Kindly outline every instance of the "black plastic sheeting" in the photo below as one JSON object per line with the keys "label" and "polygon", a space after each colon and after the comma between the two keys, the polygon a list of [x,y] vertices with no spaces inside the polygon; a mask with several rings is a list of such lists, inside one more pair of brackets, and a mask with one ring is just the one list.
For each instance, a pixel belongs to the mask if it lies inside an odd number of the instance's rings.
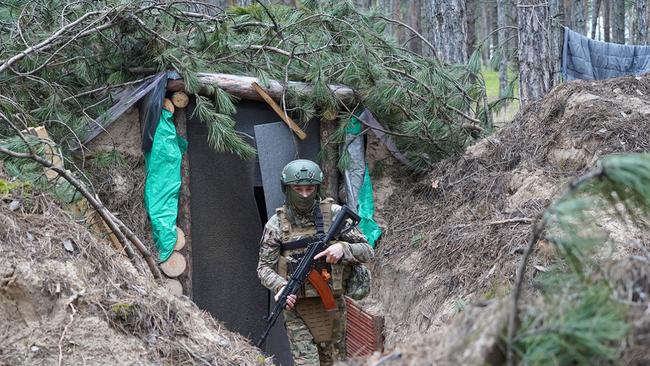
{"label": "black plastic sheeting", "polygon": [[120,90],[115,94],[116,103],[104,113],[94,120],[87,128],[83,135],[83,139],[80,146],[75,139],[70,145],[70,149],[73,151],[77,150],[103,132],[125,112],[135,104],[140,102],[139,108],[140,124],[143,128],[142,146],[144,151],[150,151],[156,126],[161,113],[162,101],[166,91],[167,79],[179,79],[180,75],[174,71],[169,72],[161,72],[148,78],[135,86],[127,87]]}
{"label": "black plastic sheeting", "polygon": [[163,101],[166,91],[167,81],[170,79],[179,79],[180,75],[174,71],[158,74],[164,77],[159,77],[152,90],[143,97],[139,105],[139,117],[140,125],[143,126],[142,137],[142,151],[147,152],[151,150],[158,122],[161,114]]}

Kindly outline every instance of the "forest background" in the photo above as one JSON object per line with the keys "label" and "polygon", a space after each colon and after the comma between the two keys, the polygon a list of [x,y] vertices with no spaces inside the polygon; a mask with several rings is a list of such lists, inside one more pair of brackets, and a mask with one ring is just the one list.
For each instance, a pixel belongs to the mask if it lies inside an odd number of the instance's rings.
{"label": "forest background", "polygon": [[[410,26],[433,44],[439,57],[449,63],[467,63],[473,52],[479,50],[489,99],[508,95],[508,84],[517,78],[519,72],[518,41],[518,8],[540,2],[536,1],[491,0],[353,0],[359,10],[376,9],[387,17]],[[645,0],[550,0],[548,4],[550,26],[556,28],[556,36],[561,36],[559,28],[565,26],[594,40],[623,44],[647,45],[649,40],[648,21],[650,11]],[[399,42],[415,53],[431,57],[431,49],[423,45],[423,40],[396,23],[387,29]],[[222,7],[252,5],[256,0],[207,0],[206,2]],[[297,0],[281,0],[275,2],[297,7]],[[559,53],[550,55],[559,62]],[[557,46],[561,46],[561,40],[557,39]],[[558,74],[557,67],[553,73]]]}

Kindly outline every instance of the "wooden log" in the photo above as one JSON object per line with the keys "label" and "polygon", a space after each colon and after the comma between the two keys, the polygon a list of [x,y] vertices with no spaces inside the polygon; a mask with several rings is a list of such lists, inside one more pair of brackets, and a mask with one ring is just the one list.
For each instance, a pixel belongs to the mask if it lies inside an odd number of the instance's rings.
{"label": "wooden log", "polygon": [[174,92],[171,97],[171,100],[175,107],[180,108],[184,108],[188,105],[189,101],[189,98],[186,93],[185,93],[181,91],[177,91],[179,92]]}
{"label": "wooden log", "polygon": [[160,264],[160,269],[167,277],[171,278],[175,278],[179,276],[185,272],[187,266],[185,258],[181,253],[174,251],[168,259],[168,260]]}
{"label": "wooden log", "polygon": [[[230,94],[243,99],[252,100],[263,101],[263,99],[255,90],[252,85],[254,83],[260,83],[259,79],[254,77],[214,73],[199,73],[197,75],[200,85],[199,94],[208,95],[212,95],[215,93],[214,86],[222,89]],[[345,103],[353,102],[356,98],[354,90],[344,85],[329,85],[329,88],[337,99]],[[275,80],[271,80],[265,90],[270,97],[277,102],[281,101],[284,88],[283,84]],[[313,90],[313,85],[306,83],[289,81],[288,87],[299,94],[308,95],[312,94]],[[172,91],[186,91],[184,80],[169,80],[167,86],[167,90]]]}
{"label": "wooden log", "polygon": [[175,279],[165,279],[164,282],[164,287],[171,293],[176,296],[184,295],[183,294],[183,288],[181,282]]}
{"label": "wooden log", "polygon": [[[189,179],[190,179],[188,153],[184,153],[182,158],[181,169],[181,175],[182,183],[180,188],[179,197],[178,215],[177,224],[184,233],[185,245],[181,252],[185,256],[187,263],[187,268],[185,273],[178,278],[182,285],[184,294],[191,299],[193,298],[192,273],[193,269],[192,252],[191,221]],[[188,139],[187,128],[187,121],[186,110],[181,109],[176,111],[174,117],[177,127],[177,133],[184,138]]]}
{"label": "wooden log", "polygon": [[174,250],[179,251],[184,247],[186,242],[185,237],[185,235],[181,228],[178,227],[176,228],[177,232],[177,239]]}
{"label": "wooden log", "polygon": [[271,107],[276,113],[301,140],[304,140],[306,137],[306,133],[287,115],[284,111],[257,83],[253,82],[252,85],[256,91]]}
{"label": "wooden log", "polygon": [[170,99],[166,98],[164,98],[162,107],[172,113],[174,113],[175,107],[174,109],[174,105]]}

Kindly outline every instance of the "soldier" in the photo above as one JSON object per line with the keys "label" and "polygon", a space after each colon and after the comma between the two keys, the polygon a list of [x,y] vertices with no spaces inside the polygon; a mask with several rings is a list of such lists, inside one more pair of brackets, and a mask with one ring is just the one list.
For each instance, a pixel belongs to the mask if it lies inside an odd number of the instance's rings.
{"label": "soldier", "polygon": [[[328,268],[322,276],[327,279],[338,309],[333,312],[326,312],[317,291],[307,282],[298,294],[289,296],[283,314],[295,365],[330,365],[345,358],[345,304],[343,296],[346,292],[351,277],[359,263],[366,262],[372,258],[373,251],[362,234],[356,228],[342,235],[339,241],[332,241],[326,249],[315,257],[324,259]],[[323,179],[323,173],[317,164],[311,161],[301,159],[290,162],[283,168],[281,178],[282,190],[286,197],[285,203],[266,224],[262,238],[257,271],[262,284],[275,294],[276,301],[291,275],[293,267],[300,260],[300,256],[306,249],[306,245],[301,246],[299,239],[315,235],[320,224],[325,233],[341,208],[331,198],[320,200],[319,190]],[[369,287],[369,278],[364,283]],[[356,275],[355,283],[360,281]]]}

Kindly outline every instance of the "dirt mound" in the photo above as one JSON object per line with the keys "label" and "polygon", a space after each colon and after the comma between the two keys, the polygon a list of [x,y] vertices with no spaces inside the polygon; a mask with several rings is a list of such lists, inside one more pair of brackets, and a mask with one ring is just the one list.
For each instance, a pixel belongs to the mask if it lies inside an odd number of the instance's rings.
{"label": "dirt mound", "polygon": [[25,192],[0,196],[0,241],[3,245],[0,260],[0,364],[64,364],[68,365],[97,364],[217,364],[250,365],[271,364],[242,337],[227,330],[185,297],[174,297],[167,290],[136,272],[128,260],[111,249],[107,243],[100,241],[82,226],[75,223],[52,201],[39,193]]}
{"label": "dirt mound", "polygon": [[[397,183],[404,187],[392,195],[384,212],[387,228],[377,253],[378,262],[374,267],[377,279],[371,301],[379,304],[386,317],[386,345],[389,350],[414,333],[427,332],[448,336],[455,333],[444,326],[469,303],[478,303],[507,294],[514,278],[515,268],[534,222],[569,179],[580,174],[593,165],[602,156],[613,153],[646,151],[650,146],[650,130],[647,125],[650,114],[650,77],[623,78],[602,82],[571,82],[557,87],[543,100],[532,104],[511,124],[489,137],[470,147],[462,157],[443,161],[425,177],[415,180],[406,179]],[[548,258],[545,246],[541,244],[529,267],[543,266]],[[630,236],[621,228],[610,240],[625,241]],[[430,348],[445,342],[426,338]],[[411,348],[411,355],[424,355],[416,349]]]}

